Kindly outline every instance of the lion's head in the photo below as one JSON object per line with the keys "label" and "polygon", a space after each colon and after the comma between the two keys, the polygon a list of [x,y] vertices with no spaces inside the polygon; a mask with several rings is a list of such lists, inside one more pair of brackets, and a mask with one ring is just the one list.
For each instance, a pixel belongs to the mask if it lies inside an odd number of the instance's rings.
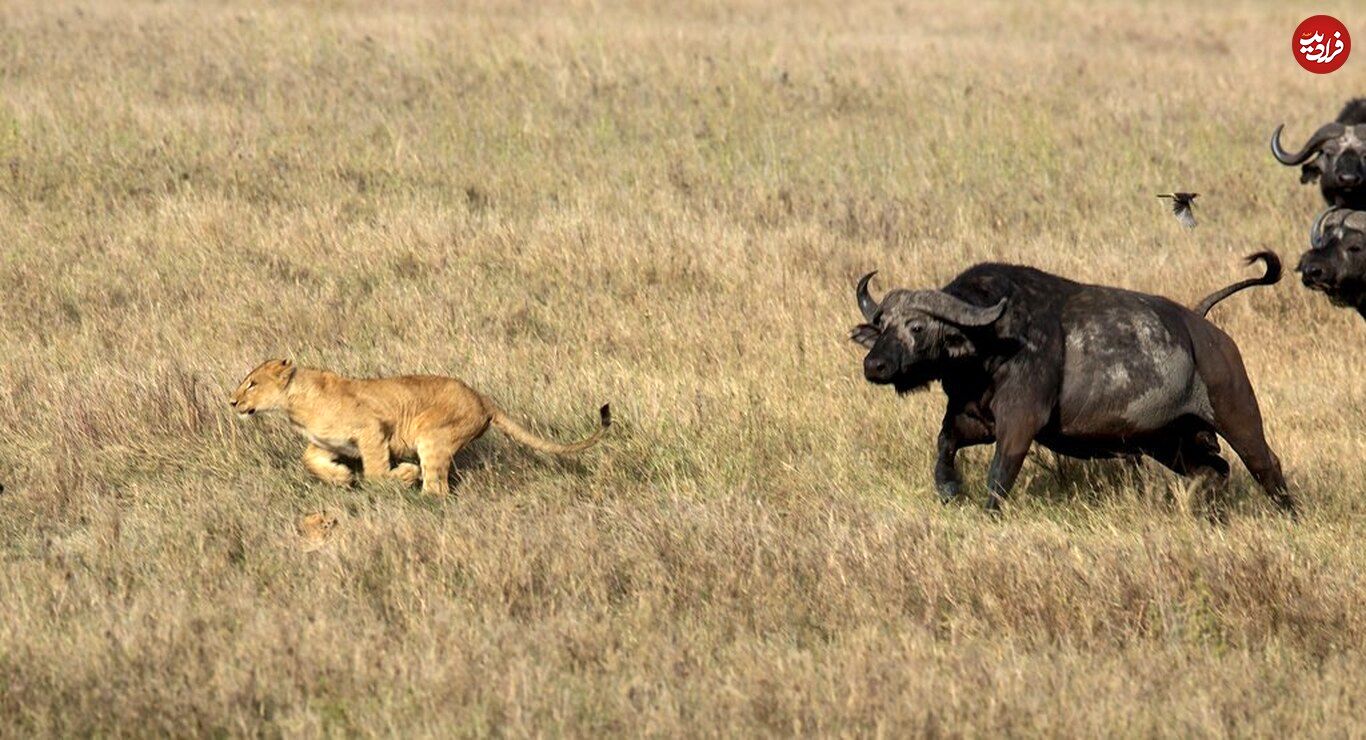
{"label": "lion's head", "polygon": [[270,411],[281,407],[284,403],[285,392],[294,376],[297,367],[288,359],[274,359],[263,363],[246,376],[233,394],[229,403],[241,417],[246,417],[254,414],[258,411]]}

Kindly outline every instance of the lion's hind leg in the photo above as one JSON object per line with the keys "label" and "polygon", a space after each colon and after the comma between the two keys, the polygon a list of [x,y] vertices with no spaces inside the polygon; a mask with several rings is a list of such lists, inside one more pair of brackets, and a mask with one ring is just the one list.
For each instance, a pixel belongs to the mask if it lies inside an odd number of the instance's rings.
{"label": "lion's hind leg", "polygon": [[415,441],[422,469],[424,494],[437,495],[445,495],[449,490],[448,478],[453,464],[453,457],[470,442],[482,435],[487,427],[487,423],[472,423],[425,432]]}
{"label": "lion's hind leg", "polygon": [[314,444],[310,444],[303,453],[303,462],[306,469],[317,478],[325,482],[340,486],[350,485],[353,481],[352,469],[337,461],[332,453]]}
{"label": "lion's hind leg", "polygon": [[422,489],[424,494],[440,496],[446,495],[449,490],[448,477],[454,455],[458,448],[455,435],[441,432],[430,432],[417,439],[416,446],[420,461],[423,482]]}

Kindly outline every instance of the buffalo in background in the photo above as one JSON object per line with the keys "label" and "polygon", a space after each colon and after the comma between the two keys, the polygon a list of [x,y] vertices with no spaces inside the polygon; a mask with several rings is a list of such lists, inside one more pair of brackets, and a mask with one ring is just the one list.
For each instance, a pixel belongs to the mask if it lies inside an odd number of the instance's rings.
{"label": "buffalo in background", "polygon": [[[1228,442],[1267,494],[1284,510],[1293,514],[1297,506],[1287,489],[1279,460],[1265,441],[1261,412],[1234,341],[1202,315],[1163,297],[1103,286],[1083,284],[1025,266],[990,263],[970,267],[940,290],[894,290],[878,301],[869,292],[870,273],[857,282],[856,300],[866,322],[854,328],[850,339],[868,349],[864,362],[865,379],[908,394],[938,379],[948,400],[939,435],[934,480],[942,501],[958,497],[962,485],[954,464],[961,448],[995,442],[995,452],[989,468],[987,509],[995,511],[1016,480],[1028,450],[1035,441],[1060,454],[1083,458],[1148,455],[1179,474],[1225,482],[1230,472],[1216,434]],[[1249,257],[1267,264],[1266,275],[1215,292],[1198,306],[1202,312],[1244,286],[1274,283],[1280,276],[1280,262],[1272,252]]]}
{"label": "buffalo in background", "polygon": [[1304,285],[1312,290],[1323,292],[1334,305],[1354,308],[1366,319],[1366,211],[1330,208],[1319,215],[1310,230],[1310,249],[1303,254],[1297,267]]}
{"label": "buffalo in background", "polygon": [[1366,98],[1357,98],[1346,104],[1335,121],[1325,124],[1313,133],[1301,149],[1293,153],[1284,150],[1280,138],[1284,124],[1277,126],[1270,140],[1271,152],[1279,162],[1288,166],[1302,165],[1301,183],[1308,183],[1317,180],[1326,203],[1331,206],[1366,210]]}

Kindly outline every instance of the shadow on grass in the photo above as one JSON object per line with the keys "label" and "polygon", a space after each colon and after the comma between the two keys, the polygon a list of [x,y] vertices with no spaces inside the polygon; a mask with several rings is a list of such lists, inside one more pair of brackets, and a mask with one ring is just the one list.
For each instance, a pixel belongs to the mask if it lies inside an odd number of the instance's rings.
{"label": "shadow on grass", "polygon": [[1259,512],[1270,500],[1236,461],[1229,479],[1222,486],[1199,478],[1182,476],[1147,458],[1139,457],[1098,460],[1081,460],[1046,451],[1034,451],[1030,456],[1034,474],[1022,476],[1014,493],[1046,504],[1095,506],[1130,501],[1149,507],[1183,511],[1215,522],[1226,523],[1230,516],[1245,516]]}

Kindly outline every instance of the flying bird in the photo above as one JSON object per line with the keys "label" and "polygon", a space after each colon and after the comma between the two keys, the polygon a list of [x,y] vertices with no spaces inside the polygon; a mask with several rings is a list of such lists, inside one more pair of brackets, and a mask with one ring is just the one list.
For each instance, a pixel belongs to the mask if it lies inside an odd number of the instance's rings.
{"label": "flying bird", "polygon": [[1173,214],[1181,224],[1187,228],[1195,228],[1196,222],[1192,208],[1194,199],[1198,197],[1198,193],[1182,192],[1158,194],[1158,198],[1168,198],[1172,200]]}

